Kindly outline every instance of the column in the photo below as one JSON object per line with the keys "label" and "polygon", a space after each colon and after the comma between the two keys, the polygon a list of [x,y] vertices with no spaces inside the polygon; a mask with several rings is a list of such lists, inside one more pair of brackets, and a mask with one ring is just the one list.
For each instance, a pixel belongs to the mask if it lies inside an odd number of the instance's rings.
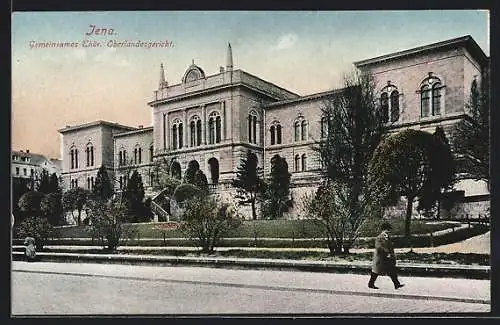
{"label": "column", "polygon": [[165,113],[162,113],[162,132],[163,150],[165,151],[167,148],[167,137],[166,118]]}
{"label": "column", "polygon": [[227,114],[227,136],[228,139],[232,139],[233,124],[232,121],[232,107],[226,109],[226,101],[223,101],[223,107],[224,107]]}
{"label": "column", "polygon": [[165,113],[166,125],[166,148],[167,152],[171,147],[170,138],[170,127],[169,116],[169,112]]}
{"label": "column", "polygon": [[187,119],[187,110],[186,108],[183,112],[183,125],[184,123],[183,130],[183,147],[188,147],[188,143],[187,138],[188,131],[189,129]]}
{"label": "column", "polygon": [[222,135],[221,140],[223,141],[227,139],[226,133],[227,135],[226,129],[227,129],[225,105],[224,101],[222,101],[220,102],[222,115],[221,117],[222,121]]}
{"label": "column", "polygon": [[202,111],[201,117],[202,133],[202,139],[201,141],[202,145],[206,145],[206,110],[205,105],[201,105]]}

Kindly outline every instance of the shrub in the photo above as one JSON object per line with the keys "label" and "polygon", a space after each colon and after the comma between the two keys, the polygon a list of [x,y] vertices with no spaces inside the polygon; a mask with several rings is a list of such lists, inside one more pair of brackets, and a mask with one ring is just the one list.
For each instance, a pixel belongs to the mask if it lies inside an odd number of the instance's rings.
{"label": "shrub", "polygon": [[202,195],[202,190],[201,190],[196,186],[192,184],[186,183],[185,183],[178,186],[177,187],[174,192],[174,198],[178,203],[182,203],[185,201],[201,195]]}
{"label": "shrub", "polygon": [[46,218],[40,217],[28,217],[20,223],[16,229],[16,237],[20,238],[24,238],[29,236],[35,238],[36,248],[38,250],[42,250],[48,239],[54,235],[54,231],[52,226]]}
{"label": "shrub", "polygon": [[185,211],[183,216],[183,220],[181,224],[181,231],[196,245],[201,248],[203,253],[212,253],[215,248],[229,231],[238,228],[241,224],[241,219],[230,209],[230,205],[226,203],[219,203],[212,197],[204,196],[185,201]]}

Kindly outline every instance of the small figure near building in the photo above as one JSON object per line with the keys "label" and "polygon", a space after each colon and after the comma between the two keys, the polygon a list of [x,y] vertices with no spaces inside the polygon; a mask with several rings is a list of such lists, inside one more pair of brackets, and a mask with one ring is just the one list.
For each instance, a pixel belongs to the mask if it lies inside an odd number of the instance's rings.
{"label": "small figure near building", "polygon": [[392,228],[391,224],[385,221],[382,225],[382,232],[376,237],[371,276],[368,285],[368,287],[372,289],[379,289],[374,285],[378,275],[388,275],[391,279],[394,285],[395,289],[399,289],[405,285],[399,282],[397,274],[396,261],[393,245],[390,238],[390,232]]}
{"label": "small figure near building", "polygon": [[27,237],[26,237],[24,241],[25,249],[25,254],[27,261],[31,262],[34,261],[35,261],[36,253],[36,242],[34,238],[29,236]]}

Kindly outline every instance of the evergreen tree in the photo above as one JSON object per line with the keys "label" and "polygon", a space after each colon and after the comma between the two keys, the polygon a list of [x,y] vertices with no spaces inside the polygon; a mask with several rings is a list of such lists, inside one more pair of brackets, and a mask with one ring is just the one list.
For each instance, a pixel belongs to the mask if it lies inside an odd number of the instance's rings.
{"label": "evergreen tree", "polygon": [[93,196],[98,199],[107,200],[111,198],[113,194],[113,187],[107,172],[106,168],[102,165],[99,169],[97,173],[94,185],[92,192]]}
{"label": "evergreen tree", "polygon": [[144,205],[143,204],[145,193],[141,176],[135,169],[132,174],[127,183],[126,189],[123,194],[126,202],[126,205],[129,218],[129,221],[134,222],[139,222],[144,220],[143,209]]}
{"label": "evergreen tree", "polygon": [[198,187],[206,194],[208,193],[208,181],[206,176],[202,171],[198,169],[195,174],[194,177],[194,185]]}
{"label": "evergreen tree", "polygon": [[461,158],[457,160],[457,168],[459,172],[466,173],[476,180],[484,180],[489,187],[490,170],[490,90],[489,67],[483,73],[479,87],[476,80],[473,81],[471,86],[469,99],[466,105],[468,112],[464,119],[455,126],[453,137],[453,148],[455,153]]}
{"label": "evergreen tree", "polygon": [[40,176],[40,179],[37,185],[36,190],[41,193],[46,194],[50,194],[53,190],[53,188],[51,182],[51,178],[47,170],[43,169]]}
{"label": "evergreen tree", "polygon": [[264,192],[265,201],[264,208],[264,213],[267,218],[275,219],[283,217],[283,213],[293,204],[290,198],[290,181],[291,175],[288,171],[288,165],[285,158],[281,157],[277,154],[271,158],[271,170],[269,179]]}
{"label": "evergreen tree", "polygon": [[258,166],[257,156],[249,150],[248,150],[245,157],[241,160],[240,164],[237,168],[236,175],[236,179],[233,180],[233,185],[237,190],[237,197],[239,205],[245,205],[250,204],[252,209],[252,219],[257,220],[256,206],[256,202],[261,195],[261,192],[264,186],[261,176],[262,171]]}
{"label": "evergreen tree", "polygon": [[62,190],[60,186],[60,180],[56,173],[52,173],[49,180],[50,188],[50,193],[56,193],[62,196]]}

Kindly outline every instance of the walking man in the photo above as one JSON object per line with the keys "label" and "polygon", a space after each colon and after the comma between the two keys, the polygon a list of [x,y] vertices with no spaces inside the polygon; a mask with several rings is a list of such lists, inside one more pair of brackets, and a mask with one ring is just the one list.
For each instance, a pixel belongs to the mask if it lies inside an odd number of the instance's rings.
{"label": "walking man", "polygon": [[379,289],[374,285],[378,275],[388,275],[391,279],[394,285],[395,289],[399,289],[405,285],[400,283],[397,276],[396,261],[393,245],[390,238],[390,231],[392,230],[392,226],[387,222],[382,223],[382,232],[375,238],[375,250],[374,252],[371,276],[368,285],[369,288],[374,289]]}

